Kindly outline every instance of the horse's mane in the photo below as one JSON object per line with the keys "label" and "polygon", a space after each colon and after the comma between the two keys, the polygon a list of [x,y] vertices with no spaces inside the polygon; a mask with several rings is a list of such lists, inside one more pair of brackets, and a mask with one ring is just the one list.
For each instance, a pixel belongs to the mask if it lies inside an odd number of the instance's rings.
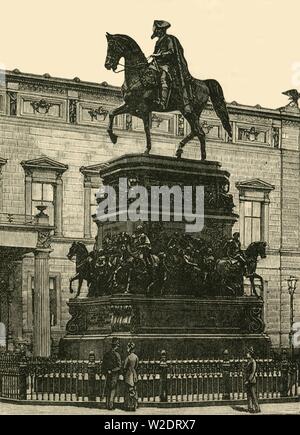
{"label": "horse's mane", "polygon": [[77,245],[86,253],[88,254],[88,251],[84,243],[83,243],[79,241],[77,241]]}
{"label": "horse's mane", "polygon": [[254,249],[259,245],[264,243],[260,241],[254,241],[256,242],[252,242],[248,247],[245,252],[246,254],[251,255],[254,253]]}
{"label": "horse's mane", "polygon": [[139,52],[144,58],[146,62],[146,57],[138,44],[134,39],[127,35],[121,34],[116,34],[111,36],[124,42],[125,42],[126,45],[128,49],[129,49],[133,52]]}

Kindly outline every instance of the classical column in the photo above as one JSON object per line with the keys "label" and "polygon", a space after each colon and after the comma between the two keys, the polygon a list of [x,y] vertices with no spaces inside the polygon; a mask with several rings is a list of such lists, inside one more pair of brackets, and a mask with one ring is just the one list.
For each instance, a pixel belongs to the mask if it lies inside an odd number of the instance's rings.
{"label": "classical column", "polygon": [[87,177],[85,177],[84,184],[84,237],[87,238],[91,238],[91,180]]}
{"label": "classical column", "polygon": [[34,303],[33,326],[33,350],[34,356],[41,357],[49,357],[51,352],[51,337],[50,314],[49,283],[49,259],[51,251],[50,246],[51,239],[49,230],[41,230],[38,234],[38,240],[37,247],[34,253],[34,264],[35,268],[34,277]]}
{"label": "classical column", "polygon": [[62,205],[63,207],[63,184],[61,176],[57,177],[56,187],[55,208],[55,235],[59,237],[63,235],[62,227],[63,217]]}
{"label": "classical column", "polygon": [[32,215],[32,175],[31,171],[27,170],[25,170],[25,213],[27,217],[31,217]]}
{"label": "classical column", "polygon": [[43,357],[49,357],[51,352],[50,310],[49,289],[49,258],[51,250],[49,249],[37,249],[34,254],[35,258],[34,291],[34,305],[33,328],[33,348],[34,356]]}

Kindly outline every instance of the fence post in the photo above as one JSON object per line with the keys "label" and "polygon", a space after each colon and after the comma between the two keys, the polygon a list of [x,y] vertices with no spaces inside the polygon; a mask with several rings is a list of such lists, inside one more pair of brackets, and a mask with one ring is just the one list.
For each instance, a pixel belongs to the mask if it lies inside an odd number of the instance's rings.
{"label": "fence post", "polygon": [[27,367],[27,363],[26,359],[24,359],[20,361],[19,366],[19,400],[27,400],[27,371],[28,373]]}
{"label": "fence post", "polygon": [[230,384],[230,368],[229,353],[226,349],[223,353],[223,361],[222,365],[223,377],[223,388],[224,388],[222,400],[230,400],[231,385]]}
{"label": "fence post", "polygon": [[280,391],[280,396],[283,397],[288,397],[289,393],[289,366],[290,366],[289,362],[285,356],[284,356],[281,362],[280,367],[281,374]]}
{"label": "fence post", "polygon": [[96,401],[96,369],[95,358],[95,354],[92,350],[89,354],[88,373],[88,400],[92,402]]}
{"label": "fence post", "polygon": [[167,354],[165,350],[161,350],[160,369],[160,401],[163,402],[167,402],[168,394],[167,377],[168,371]]}

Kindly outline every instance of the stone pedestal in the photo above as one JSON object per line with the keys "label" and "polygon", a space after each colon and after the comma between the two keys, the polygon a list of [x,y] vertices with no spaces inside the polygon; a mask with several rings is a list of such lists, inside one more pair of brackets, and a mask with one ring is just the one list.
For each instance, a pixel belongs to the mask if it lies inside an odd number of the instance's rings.
{"label": "stone pedestal", "polygon": [[38,249],[34,253],[35,257],[34,294],[34,306],[33,329],[33,350],[34,356],[41,357],[49,357],[51,353],[50,317],[49,290],[49,258],[51,250],[49,249]]}
{"label": "stone pedestal", "polygon": [[246,348],[253,346],[257,355],[268,356],[270,344],[268,337],[263,334],[264,329],[263,314],[263,302],[253,297],[241,297],[234,299],[215,298],[209,299],[199,299],[191,297],[171,297],[149,298],[142,295],[114,295],[114,296],[94,299],[70,300],[69,309],[72,317],[67,326],[67,335],[61,343],[61,357],[67,357],[86,358],[90,351],[94,351],[97,357],[101,358],[109,344],[112,336],[119,336],[124,353],[129,340],[134,340],[138,355],[144,359],[157,357],[161,350],[167,350],[170,358],[194,358],[221,357],[225,349],[228,349],[231,355],[240,356],[245,355]]}
{"label": "stone pedestal", "polygon": [[[177,186],[192,186],[193,192],[191,196],[195,205],[196,186],[204,186],[204,227],[200,233],[194,235],[205,239],[217,251],[232,234],[232,228],[238,217],[233,211],[234,207],[232,196],[228,193],[230,184],[230,174],[221,168],[221,163],[213,161],[199,161],[187,159],[180,160],[170,157],[154,155],[146,156],[142,154],[128,154],[110,161],[99,171],[104,185],[112,186],[118,194],[119,190],[119,179],[127,179],[129,188],[137,185],[146,187],[148,191],[148,197],[151,198],[150,190],[152,186],[166,186],[170,188]],[[186,221],[176,222],[171,210],[171,222],[165,222],[160,218],[159,222],[153,222],[150,218],[143,224],[151,240],[159,239],[159,232],[163,230],[172,233],[176,231],[184,232]],[[123,222],[108,222],[103,224],[99,233],[99,240],[106,235],[126,231],[131,234],[139,223],[129,221]],[[124,210],[117,197],[118,213],[123,215]],[[153,242],[152,249],[154,253],[160,250]],[[156,212],[161,213],[161,208]]]}
{"label": "stone pedestal", "polygon": [[[221,357],[226,348],[233,356],[242,356],[250,345],[258,355],[268,356],[270,345],[268,337],[264,335],[263,302],[254,297],[227,297],[223,280],[213,282],[214,266],[206,267],[222,257],[224,244],[232,236],[232,228],[238,217],[233,211],[234,207],[232,196],[229,192],[229,173],[221,168],[219,162],[190,160],[151,155],[130,154],[110,161],[99,170],[104,185],[112,187],[117,194],[115,221],[100,224],[96,249],[103,248],[99,287],[103,290],[88,295],[100,297],[70,300],[69,306],[71,318],[67,326],[67,336],[61,341],[61,358],[87,358],[90,351],[94,351],[97,358],[101,358],[113,336],[119,336],[124,354],[128,340],[134,340],[138,356],[143,359],[157,358],[162,350],[167,350],[170,358],[198,358]],[[198,185],[204,187],[204,227],[197,233],[191,234],[193,239],[188,246],[198,257],[191,257],[186,245],[176,244],[180,238],[187,239],[186,235],[178,234],[186,231],[186,220],[176,221],[173,206],[169,222],[162,219],[162,206],[160,202],[155,210],[159,219],[154,222],[152,216],[153,209],[152,198],[153,187],[181,187],[183,204],[188,194],[192,204],[196,203]],[[137,240],[135,230],[140,223],[124,218],[131,200],[126,196],[120,199],[119,188],[123,194],[133,186],[141,186],[147,188],[147,194],[143,193],[148,202],[147,215],[141,213],[140,220],[143,224],[143,241],[156,259],[152,259],[152,267],[145,272],[141,264],[149,264],[149,256],[145,258],[138,247],[136,253],[132,253],[128,234],[124,236],[121,232],[135,233],[133,239]],[[118,277],[110,274],[114,264],[118,268]],[[112,284],[105,287],[106,271],[110,277]],[[129,269],[131,278],[126,280],[126,273]],[[183,189],[187,186],[191,186],[190,193]],[[120,188],[120,179],[124,184]],[[121,215],[124,221],[118,221]],[[153,267],[155,260],[158,267]],[[136,246],[133,242],[133,252]],[[192,243],[198,243],[197,248]],[[150,277],[150,282],[145,281]]]}

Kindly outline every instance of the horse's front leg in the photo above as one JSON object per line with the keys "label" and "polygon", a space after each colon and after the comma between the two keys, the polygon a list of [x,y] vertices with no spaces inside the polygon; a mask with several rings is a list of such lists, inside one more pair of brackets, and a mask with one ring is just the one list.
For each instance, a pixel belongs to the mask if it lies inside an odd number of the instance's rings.
{"label": "horse's front leg", "polygon": [[176,154],[175,154],[178,159],[180,159],[182,155],[184,146],[190,141],[194,138],[195,134],[192,132],[190,132],[187,136],[183,138],[179,144],[179,145],[176,151]]}
{"label": "horse's front leg", "polygon": [[72,295],[74,291],[72,287],[72,283],[77,280],[79,279],[79,273],[78,273],[75,275],[71,278],[70,277],[69,284],[69,290]]}
{"label": "horse's front leg", "polygon": [[258,294],[257,290],[256,289],[255,280],[256,278],[260,280],[261,291],[262,295],[264,291],[264,287],[263,278],[259,275],[255,273],[253,273],[245,276],[248,278],[249,278],[251,287],[251,296],[252,294],[255,296],[259,299],[262,299],[262,296]]}
{"label": "horse's front leg", "polygon": [[145,113],[142,118],[144,125],[144,129],[146,136],[146,147],[145,154],[149,154],[151,150],[152,145],[151,142],[150,122],[150,118],[149,113]]}
{"label": "horse's front leg", "polygon": [[79,278],[78,283],[78,287],[77,292],[75,296],[75,298],[78,298],[81,292],[81,288],[83,283],[83,278]]}
{"label": "horse's front leg", "polygon": [[[255,296],[259,299],[263,299],[264,289],[264,282],[262,277],[256,273],[253,273],[253,288]],[[262,294],[258,295],[254,281],[255,277],[257,279],[259,279],[260,283],[261,293]]]}
{"label": "horse's front leg", "polygon": [[128,112],[128,108],[127,104],[124,104],[110,112],[109,113],[109,126],[107,130],[108,133],[111,140],[113,144],[116,144],[117,142],[118,136],[114,134],[113,129],[114,118],[119,115],[124,114]]}

